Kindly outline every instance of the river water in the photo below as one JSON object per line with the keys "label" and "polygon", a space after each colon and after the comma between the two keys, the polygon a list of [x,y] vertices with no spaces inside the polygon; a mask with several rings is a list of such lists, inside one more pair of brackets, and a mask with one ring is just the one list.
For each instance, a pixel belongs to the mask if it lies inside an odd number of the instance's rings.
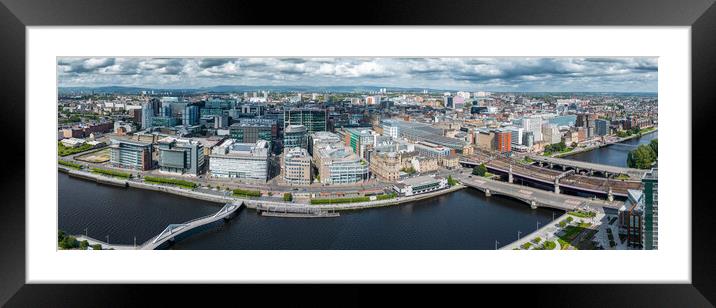
{"label": "river water", "polygon": [[658,131],[646,134],[640,137],[593,150],[563,157],[562,158],[595,163],[623,167],[627,167],[626,159],[627,159],[628,152],[634,149],[641,144],[647,144],[651,142],[651,140],[656,139],[658,135]]}
{"label": "river water", "polygon": [[[562,211],[541,208],[534,210],[524,203],[501,196],[486,197],[477,190],[468,188],[446,195],[396,206],[344,212],[337,218],[294,218],[264,217],[249,209],[242,210],[233,220],[195,234],[174,244],[170,249],[432,249],[495,249],[495,240],[501,246],[516,240],[518,230],[524,235],[535,230],[538,222],[540,226],[561,215]],[[103,240],[109,235],[110,244],[133,244],[135,235],[138,244],[161,232],[168,224],[179,223],[218,211],[222,205],[158,192],[109,186],[75,178],[59,172],[58,228],[72,234],[82,234],[86,231],[89,236]]]}

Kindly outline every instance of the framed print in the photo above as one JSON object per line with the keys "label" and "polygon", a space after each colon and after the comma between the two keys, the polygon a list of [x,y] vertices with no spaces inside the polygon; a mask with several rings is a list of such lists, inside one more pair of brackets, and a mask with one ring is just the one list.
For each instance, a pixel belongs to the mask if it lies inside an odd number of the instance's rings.
{"label": "framed print", "polygon": [[[262,296],[282,292],[260,284],[293,283],[500,283],[482,291],[518,288],[535,295],[557,292],[564,302],[580,301],[597,306],[618,304],[712,306],[714,294],[710,226],[713,216],[710,204],[706,137],[713,93],[716,10],[712,1],[589,3],[454,3],[375,4],[380,13],[367,19],[329,9],[314,10],[289,4],[294,11],[278,21],[248,12],[278,12],[262,3],[229,3],[224,6],[154,2],[68,3],[3,1],[1,34],[4,44],[3,124],[9,141],[3,214],[2,300],[10,306],[67,305],[135,304],[160,289],[126,284],[173,284],[165,292],[216,291],[186,283],[209,283]],[[286,299],[312,292],[324,292],[323,286],[287,286]],[[360,302],[358,291],[372,287],[360,284],[349,291],[351,300]]]}

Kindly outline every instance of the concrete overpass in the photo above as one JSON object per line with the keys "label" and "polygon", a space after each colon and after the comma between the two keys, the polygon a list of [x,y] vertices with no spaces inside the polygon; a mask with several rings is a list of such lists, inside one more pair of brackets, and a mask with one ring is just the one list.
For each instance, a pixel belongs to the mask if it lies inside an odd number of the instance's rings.
{"label": "concrete overpass", "polygon": [[461,181],[464,185],[475,188],[484,192],[486,196],[499,195],[507,196],[529,204],[532,208],[543,207],[553,208],[568,211],[586,208],[596,209],[601,208],[617,209],[624,204],[620,201],[614,201],[596,200],[573,196],[565,195],[534,188],[498,181],[476,176],[470,176],[463,174],[453,174],[453,177]]}
{"label": "concrete overpass", "polygon": [[540,165],[548,165],[550,168],[559,167],[564,171],[568,168],[572,168],[578,173],[581,171],[587,171],[591,175],[595,172],[602,173],[604,176],[609,177],[609,175],[618,175],[622,174],[627,175],[631,178],[636,180],[640,180],[646,172],[646,170],[613,166],[580,161],[560,158],[542,156],[533,154],[527,156]]}

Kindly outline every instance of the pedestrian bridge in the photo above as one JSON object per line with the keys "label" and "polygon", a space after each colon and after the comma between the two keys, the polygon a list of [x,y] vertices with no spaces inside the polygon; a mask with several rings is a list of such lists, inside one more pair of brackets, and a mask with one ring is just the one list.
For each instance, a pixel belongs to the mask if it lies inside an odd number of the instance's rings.
{"label": "pedestrian bridge", "polygon": [[244,204],[226,203],[217,213],[198,218],[179,224],[170,224],[160,233],[156,236],[152,237],[139,247],[136,249],[149,250],[153,250],[159,247],[163,244],[169,241],[173,241],[178,236],[198,227],[212,223],[222,219],[227,219],[239,209]]}
{"label": "pedestrian bridge", "polygon": [[230,219],[236,211],[245,206],[243,202],[241,203],[227,203],[216,213],[201,217],[182,223],[169,225],[160,233],[138,246],[128,245],[115,245],[103,242],[84,235],[76,236],[80,240],[86,240],[91,244],[98,244],[102,245],[103,249],[126,249],[149,250],[153,250],[158,248],[169,241],[173,241],[179,236],[199,227],[224,219]]}

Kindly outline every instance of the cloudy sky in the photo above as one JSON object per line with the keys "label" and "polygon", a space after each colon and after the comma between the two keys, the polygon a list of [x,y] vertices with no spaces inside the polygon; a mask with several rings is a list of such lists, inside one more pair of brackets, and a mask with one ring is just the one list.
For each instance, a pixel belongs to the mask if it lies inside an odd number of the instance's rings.
{"label": "cloudy sky", "polygon": [[58,68],[59,86],[130,86],[164,88],[195,88],[222,85],[275,86],[279,85],[296,86],[352,86],[409,87],[477,91],[604,91],[627,92],[656,92],[658,66],[656,57],[604,58],[368,58],[124,58],[85,58],[58,58]]}

